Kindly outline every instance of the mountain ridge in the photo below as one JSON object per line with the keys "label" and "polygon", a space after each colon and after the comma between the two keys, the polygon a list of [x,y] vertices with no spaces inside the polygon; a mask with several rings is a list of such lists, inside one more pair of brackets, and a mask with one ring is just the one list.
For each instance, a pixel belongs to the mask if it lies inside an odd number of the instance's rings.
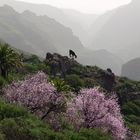
{"label": "mountain ridge", "polygon": [[140,71],[139,73],[140,65],[140,58],[136,58],[134,59],[130,61],[129,61],[123,65],[122,70],[122,74],[121,75],[128,78],[133,80],[140,81]]}
{"label": "mountain ridge", "polygon": [[[7,4],[11,6],[17,11],[21,13],[26,10],[29,10],[33,12],[38,15],[46,15],[51,18],[55,19],[55,20],[63,25],[72,29],[74,34],[82,41],[82,42],[84,46],[85,42],[86,35],[88,32],[88,26],[93,23],[97,16],[97,15],[92,14],[94,15],[87,16],[90,14],[84,14],[80,12],[73,10],[60,9],[46,4],[35,4],[27,2],[11,0],[1,0],[0,3],[1,7],[2,6],[5,4]],[[77,15],[76,19],[75,16],[75,15]],[[74,12],[75,14],[72,13]]]}
{"label": "mountain ridge", "polygon": [[[27,11],[22,12],[24,13],[19,13],[15,11],[14,10],[14,15],[10,13],[11,7],[5,6],[0,8],[0,38],[1,38],[16,48],[20,49],[24,51],[33,53],[42,57],[45,57],[46,53],[49,52],[55,52],[59,53],[63,55],[68,55],[69,48],[75,51],[78,57],[78,61],[83,64],[87,64],[96,65],[101,67],[105,69],[109,67],[117,74],[119,75],[120,73],[122,62],[119,58],[104,50],[102,54],[98,52],[94,52],[93,50],[89,50],[85,48],[84,47],[78,38],[78,37],[74,36],[72,30],[64,26],[57,22],[53,19],[46,16],[37,16],[33,12]],[[9,8],[9,13],[8,11]]]}
{"label": "mountain ridge", "polygon": [[[97,49],[106,49],[116,54],[120,57],[126,62],[130,60],[140,56],[139,46],[140,42],[139,40],[140,32],[140,17],[138,13],[140,8],[140,2],[137,0],[135,0],[130,3],[126,5],[124,5],[114,10],[113,11],[114,12],[104,24],[103,22],[103,25],[95,36],[92,37],[93,40],[92,43],[91,47],[93,48],[93,47]],[[111,11],[106,14],[110,14],[112,11]]]}
{"label": "mountain ridge", "polygon": [[[67,44],[68,37],[69,39],[73,39],[72,44],[73,42],[77,42],[76,45],[77,49],[79,45],[80,48],[84,48],[78,39],[79,38],[74,37],[72,32],[71,29],[67,28],[62,25],[58,23],[54,20],[46,16],[37,16],[33,13],[29,11],[26,11],[20,14],[15,11],[9,6],[5,5],[5,6],[0,8],[1,22],[1,31],[2,31],[7,34],[6,35],[5,37],[9,37],[6,39],[6,38],[2,38],[5,34],[1,34],[1,38],[14,46],[15,45],[16,47],[18,46],[14,44],[17,41],[13,42],[10,42],[17,38],[20,36],[13,36],[13,40],[12,38],[8,33],[8,32],[11,33],[12,31],[16,34],[14,35],[20,34],[21,38],[23,38],[19,41],[23,42],[22,39],[24,40],[24,36],[26,38],[25,42],[26,41],[28,40],[27,44],[28,44],[32,43],[30,41],[32,40],[32,42],[35,46],[34,41],[39,45],[36,40],[37,39],[42,40],[43,43],[40,42],[43,47],[44,44],[44,48],[49,48],[48,52],[49,51],[56,51],[56,49],[55,45],[52,45],[55,43],[50,43],[50,40],[52,40],[51,35],[52,33],[52,37],[54,35],[59,36],[58,40],[54,41],[57,42],[59,41],[60,43]],[[67,40],[66,40],[62,38],[66,36],[67,36]],[[44,36],[42,35],[43,29],[44,31]],[[65,47],[63,44],[62,46],[63,50]],[[26,45],[31,47],[33,45]],[[53,50],[50,48],[55,48],[55,50]],[[57,48],[59,49],[59,47],[57,44]],[[11,13],[12,9],[14,11]],[[7,24],[11,23],[11,25],[9,25]],[[44,27],[47,26],[48,26],[48,28]],[[61,33],[61,36],[58,34]],[[57,34],[55,33],[57,30]],[[50,31],[49,32],[49,33],[46,32]],[[73,47],[73,46],[74,45],[70,46]],[[21,28],[23,27],[24,29]],[[14,17],[13,15],[14,13]],[[9,31],[8,29],[9,27]],[[42,28],[42,32],[41,30]],[[48,38],[48,42],[47,40]]]}

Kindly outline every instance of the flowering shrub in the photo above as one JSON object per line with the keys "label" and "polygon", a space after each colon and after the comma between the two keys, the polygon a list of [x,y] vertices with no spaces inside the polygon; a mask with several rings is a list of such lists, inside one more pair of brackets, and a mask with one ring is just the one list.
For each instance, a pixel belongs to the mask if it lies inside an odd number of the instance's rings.
{"label": "flowering shrub", "polygon": [[14,82],[6,88],[5,89],[5,96],[7,100],[11,103],[15,103],[19,105],[23,106],[30,110],[32,113],[36,114],[43,119],[49,114],[52,112],[56,112],[58,113],[65,110],[65,101],[64,96],[58,93],[57,92],[55,88],[52,84],[48,82],[47,77],[43,72],[38,72],[38,73],[31,77],[29,77],[24,81]]}
{"label": "flowering shrub", "polygon": [[123,121],[117,101],[116,97],[112,96],[107,98],[103,93],[101,93],[96,89],[83,89],[77,97],[75,96],[73,101],[72,102],[68,104],[67,114],[63,114],[63,113],[66,109],[66,101],[64,95],[57,92],[56,88],[50,83],[48,82],[47,77],[43,72],[39,72],[32,77],[28,77],[26,80],[22,81],[14,82],[10,85],[4,89],[5,93],[5,98],[11,103],[15,103],[17,104],[25,107],[33,113],[44,119],[47,117],[47,119],[51,125],[52,124],[57,130],[60,129],[61,125],[59,121],[60,117],[61,119],[61,114],[65,116],[66,115],[67,115],[70,121],[75,127],[76,128],[86,128],[90,129],[94,128],[98,128],[103,130],[103,132],[111,132],[114,137],[114,138],[122,140],[125,136],[126,132],[126,130],[124,126]]}
{"label": "flowering shrub", "polygon": [[119,105],[118,105],[116,96],[113,95],[113,96],[107,98],[103,93],[101,93],[96,89],[83,89],[82,91],[81,89],[80,95],[77,96],[72,103],[69,104],[68,111],[68,116],[70,120],[74,125],[75,127],[79,128],[83,127],[84,128],[99,128],[103,130],[105,132],[111,132],[114,137],[114,138],[123,140],[126,134],[126,129],[124,126],[123,120],[121,115]]}

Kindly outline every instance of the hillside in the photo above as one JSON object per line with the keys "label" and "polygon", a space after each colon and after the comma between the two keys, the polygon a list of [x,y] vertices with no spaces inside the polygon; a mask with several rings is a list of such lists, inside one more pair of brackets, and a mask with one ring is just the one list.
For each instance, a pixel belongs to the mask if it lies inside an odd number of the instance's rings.
{"label": "hillside", "polygon": [[[49,140],[53,138],[53,140],[74,140],[72,139],[78,140],[82,139],[89,140],[97,139],[104,140],[127,140],[129,139],[134,140],[139,139],[140,129],[140,120],[139,116],[140,102],[140,82],[133,81],[126,78],[122,78],[111,74],[113,72],[106,71],[96,66],[88,66],[80,64],[75,60],[57,53],[52,54],[48,52],[46,59],[40,60],[40,58],[35,55],[27,55],[22,52],[22,62],[20,57],[17,62],[18,52],[13,50],[5,44],[1,44],[0,49],[0,57],[5,56],[0,61],[4,69],[8,70],[6,78],[1,72],[0,75],[0,99],[0,106],[1,104],[0,113],[0,140],[11,140],[15,139],[24,140],[34,139],[32,140]],[[6,67],[8,66],[4,64],[8,64],[12,61],[13,62],[11,66],[15,63],[23,63],[22,67]],[[15,54],[10,56],[8,61],[6,61],[9,52]],[[114,91],[116,94],[114,99],[114,94],[109,92]],[[105,131],[100,127],[104,127],[107,131]],[[126,125],[130,130],[126,129]],[[114,118],[111,120],[107,118]],[[117,133],[119,129],[121,132]],[[118,128],[118,123],[120,124]],[[84,112],[85,110],[89,111]],[[4,59],[4,63],[2,63]],[[78,132],[77,128],[78,125]]]}
{"label": "hillside", "polygon": [[140,70],[139,72],[140,68],[140,58],[136,58],[138,59],[134,59],[130,61],[123,65],[122,70],[122,76],[127,77],[131,79],[139,81],[140,79]]}
{"label": "hillside", "polygon": [[[127,61],[134,58],[139,57],[140,53],[139,49],[140,39],[139,41],[140,31],[140,15],[137,13],[139,13],[140,5],[140,1],[138,0],[133,0],[131,3],[120,7],[114,10],[107,13],[108,14],[112,13],[113,11],[113,15],[106,21],[102,27],[94,37],[93,35],[92,47],[96,47],[98,49],[106,49],[117,54],[117,55],[122,57],[125,61]],[[102,19],[104,22],[104,15]],[[99,20],[101,20],[100,17]]]}

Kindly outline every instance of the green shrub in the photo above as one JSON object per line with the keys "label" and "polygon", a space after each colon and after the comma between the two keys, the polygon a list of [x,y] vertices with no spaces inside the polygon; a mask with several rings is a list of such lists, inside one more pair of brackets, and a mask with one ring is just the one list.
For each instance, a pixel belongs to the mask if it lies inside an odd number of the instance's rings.
{"label": "green shrub", "polygon": [[127,103],[122,106],[122,111],[125,116],[126,117],[124,117],[128,126],[131,130],[132,131],[135,133],[140,134],[140,100],[134,100],[136,101],[132,101]]}
{"label": "green shrub", "polygon": [[122,110],[125,115],[129,115],[132,114],[138,116],[140,116],[140,99],[139,101],[135,101],[126,103],[122,108]]}
{"label": "green shrub", "polygon": [[99,86],[99,85],[96,80],[94,80],[89,78],[85,78],[83,79],[84,81],[84,87],[87,88],[94,88],[95,86]]}
{"label": "green shrub", "polygon": [[42,71],[46,73],[50,73],[50,69],[48,65],[47,67],[47,65],[43,63],[35,64],[30,64],[26,63],[26,65],[25,63],[22,71],[26,74],[31,73],[36,73],[38,71]]}
{"label": "green shrub", "polygon": [[28,113],[25,109],[20,107],[20,109],[18,106],[14,105],[8,104],[2,101],[0,101],[0,120],[2,120],[6,118],[13,118],[27,116],[28,114]]}
{"label": "green shrub", "polygon": [[6,80],[1,76],[0,77],[0,89],[6,84]]}
{"label": "green shrub", "polygon": [[11,73],[9,73],[7,79],[6,80],[8,84],[12,83],[12,82],[15,78],[13,74]]}
{"label": "green shrub", "polygon": [[136,100],[136,101],[129,102],[123,105],[122,107],[122,111],[125,116],[125,117],[127,120],[128,121],[132,123],[136,123],[140,125],[140,100]]}
{"label": "green shrub", "polygon": [[98,130],[92,130],[84,129],[79,132],[76,132],[72,130],[72,127],[68,127],[67,125],[69,124],[64,121],[63,122],[64,130],[61,132],[56,132],[53,130],[46,124],[40,121],[40,120],[33,116],[29,113],[23,108],[0,101],[0,140],[111,140],[111,137],[108,135],[102,133]]}
{"label": "green shrub", "polygon": [[102,133],[100,130],[96,129],[92,130],[94,129],[84,129],[80,131],[80,135],[84,137],[88,140],[112,140],[112,137],[110,135]]}
{"label": "green shrub", "polygon": [[131,129],[132,132],[136,134],[140,135],[140,125],[127,122],[127,127],[128,125],[129,129]]}
{"label": "green shrub", "polygon": [[119,102],[121,105],[121,106],[123,105],[129,101],[133,101],[137,99],[137,97],[135,93],[140,91],[140,82],[133,81],[126,78],[118,78],[117,83],[115,88],[115,92],[116,90],[119,98]]}
{"label": "green shrub", "polygon": [[82,129],[78,132],[80,133],[72,132],[74,131],[70,131],[66,132],[68,131],[64,132],[66,133],[67,140],[113,140],[111,136],[107,134],[102,133],[100,130],[96,129]]}
{"label": "green shrub", "polygon": [[81,78],[77,75],[73,74],[71,75],[67,75],[65,79],[66,83],[72,87],[74,92],[79,92],[80,90],[84,85],[84,83],[82,79],[79,79]]}
{"label": "green shrub", "polygon": [[0,133],[0,140],[6,140],[5,135]]}
{"label": "green shrub", "polygon": [[23,56],[23,61],[30,64],[37,64],[41,63],[41,62],[40,58],[36,55],[32,55],[27,57]]}
{"label": "green shrub", "polygon": [[58,92],[66,92],[66,93],[70,91],[71,90],[70,86],[66,84],[64,80],[59,78],[56,78],[52,80],[52,81]]}
{"label": "green shrub", "polygon": [[26,64],[25,63],[24,68],[27,73],[36,73],[34,72],[38,71],[38,69],[37,65],[30,64]]}
{"label": "green shrub", "polygon": [[42,140],[46,140],[45,138],[47,135],[48,126],[44,124],[39,120],[35,117],[30,114],[23,108],[19,107],[15,105],[8,104],[3,102],[0,102],[0,134],[4,135],[6,140]]}

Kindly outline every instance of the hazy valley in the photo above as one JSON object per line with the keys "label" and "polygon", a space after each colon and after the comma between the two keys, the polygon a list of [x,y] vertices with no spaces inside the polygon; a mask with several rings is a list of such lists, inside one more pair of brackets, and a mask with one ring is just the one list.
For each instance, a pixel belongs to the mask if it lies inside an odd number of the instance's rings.
{"label": "hazy valley", "polygon": [[[57,52],[64,55],[68,55],[68,49],[72,49],[77,53],[78,57],[78,61],[83,64],[100,66],[101,68],[105,69],[109,67],[118,75],[120,75],[121,71],[121,67],[123,63],[121,59],[117,56],[112,54],[108,51],[104,49],[97,51],[84,47],[80,40],[80,36],[79,38],[75,35],[76,31],[69,28],[65,26],[61,24],[57,21],[58,15],[57,16],[56,20],[42,14],[42,16],[38,16],[32,12],[28,10],[23,11],[25,12],[20,13],[16,12],[13,8],[7,5],[3,6],[5,7],[1,7],[1,18],[1,33],[0,38],[1,38],[15,47],[22,50],[31,52],[36,54],[42,57],[45,57],[45,53],[48,52]],[[81,35],[89,36],[88,35],[88,33],[81,33]],[[55,14],[54,10],[49,13],[53,13]],[[71,22],[75,21],[72,17]],[[85,21],[85,17],[81,20]],[[81,23],[83,23],[83,22],[82,22],[78,20],[80,24]],[[101,55],[104,57],[99,57]],[[61,16],[64,14],[60,14]],[[86,24],[84,23],[84,27]],[[54,9],[57,10],[59,9]],[[76,25],[75,28],[77,27]],[[15,35],[10,35],[13,34]],[[16,41],[19,40],[21,41]]]}

